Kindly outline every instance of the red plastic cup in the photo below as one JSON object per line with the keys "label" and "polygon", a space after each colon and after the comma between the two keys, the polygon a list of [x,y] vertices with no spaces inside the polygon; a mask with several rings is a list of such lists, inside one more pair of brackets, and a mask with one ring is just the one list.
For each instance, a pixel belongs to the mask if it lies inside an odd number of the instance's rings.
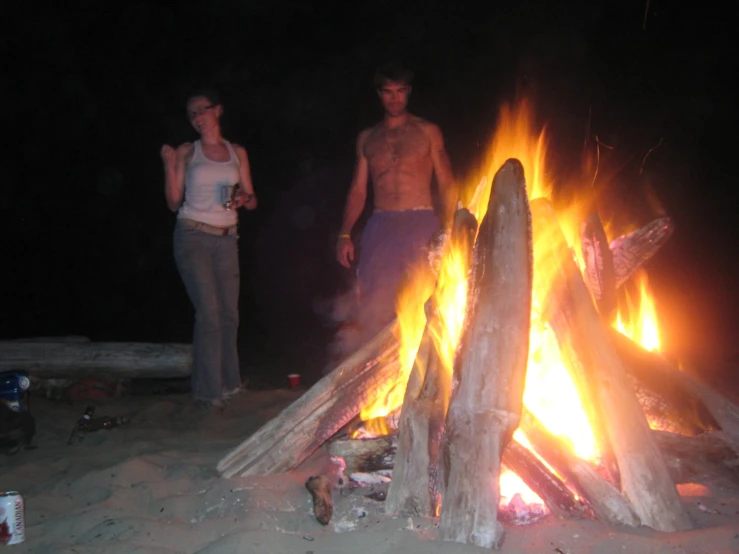
{"label": "red plastic cup", "polygon": [[294,388],[300,385],[300,374],[290,374],[286,377],[288,377],[290,388]]}

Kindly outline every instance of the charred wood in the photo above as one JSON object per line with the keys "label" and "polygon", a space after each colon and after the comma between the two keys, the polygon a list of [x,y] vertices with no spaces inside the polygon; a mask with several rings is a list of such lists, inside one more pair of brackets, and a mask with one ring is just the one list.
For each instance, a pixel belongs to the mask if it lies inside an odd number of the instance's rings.
{"label": "charred wood", "polygon": [[693,483],[700,483],[708,485],[720,485],[736,488],[739,484],[739,458],[734,450],[726,442],[721,432],[711,432],[692,437],[656,430],[652,432],[667,463],[673,481],[678,484]]}
{"label": "charred wood", "polygon": [[586,517],[589,510],[586,505],[581,502],[558,476],[553,473],[530,451],[515,440],[511,440],[503,451],[503,464],[525,482],[528,487],[538,495],[554,515],[561,518]]}
{"label": "charred wood", "polygon": [[585,281],[589,288],[601,317],[608,321],[615,317],[617,307],[616,282],[613,255],[610,249],[602,223],[597,213],[592,213],[586,218],[581,227],[580,238],[582,255],[585,267],[584,274]]}
{"label": "charred wood", "polygon": [[329,523],[333,513],[333,503],[331,495],[332,486],[330,481],[325,475],[310,477],[305,484],[306,488],[311,495],[313,501],[314,513],[317,521],[323,525],[327,525]]}
{"label": "charred wood", "polygon": [[[436,516],[440,505],[439,449],[451,390],[451,378],[449,369],[442,366],[436,342],[449,334],[436,307],[439,283],[437,289],[426,304],[427,322],[410,376],[403,403],[398,427],[399,441],[393,476],[387,495],[386,512],[408,516]],[[477,227],[475,218],[466,210],[462,209],[455,213],[452,235],[446,247],[470,253]],[[444,263],[443,253],[440,264]]]}
{"label": "charred wood", "polygon": [[328,451],[330,455],[342,458],[346,465],[345,473],[349,474],[358,472],[369,473],[394,468],[397,450],[397,435],[393,434],[373,438],[353,439],[343,438],[345,439],[331,440],[328,444]]}
{"label": "charred wood", "polygon": [[622,495],[620,491],[604,478],[594,465],[576,456],[569,445],[554,435],[530,412],[524,411],[521,428],[537,453],[551,465],[564,480],[592,510],[598,520],[613,525],[618,524],[632,526],[638,526],[640,522],[628,500]]}
{"label": "charred wood", "polygon": [[627,370],[645,389],[654,390],[668,403],[667,418],[698,431],[720,428],[727,442],[739,455],[739,406],[704,382],[690,374],[679,369],[658,353],[648,351],[627,337],[615,330],[610,330],[611,340],[625,364]]}
{"label": "charred wood", "polygon": [[617,288],[621,286],[633,273],[655,254],[670,237],[674,229],[672,221],[667,217],[661,217],[630,233],[619,237],[610,242],[610,249],[612,253]]}

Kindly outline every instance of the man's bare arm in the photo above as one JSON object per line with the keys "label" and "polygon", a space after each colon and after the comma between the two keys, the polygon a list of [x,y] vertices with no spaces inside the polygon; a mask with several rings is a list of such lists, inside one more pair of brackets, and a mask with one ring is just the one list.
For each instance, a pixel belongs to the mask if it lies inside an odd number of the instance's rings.
{"label": "man's bare arm", "polygon": [[352,181],[348,195],[341,227],[340,231],[340,235],[349,234],[362,213],[364,209],[367,197],[368,175],[368,162],[364,153],[364,144],[368,131],[363,131],[358,137],[356,149],[356,162]]}
{"label": "man's bare arm", "polygon": [[353,227],[364,209],[367,196],[368,172],[368,163],[364,153],[364,142],[367,135],[366,131],[358,136],[356,151],[357,159],[354,174],[348,195],[340,232],[337,240],[336,251],[337,261],[346,268],[350,268],[354,258],[354,246],[350,235]]}
{"label": "man's bare arm", "polygon": [[450,160],[446,151],[442,134],[438,126],[429,123],[427,128],[431,144],[431,154],[434,170],[438,184],[441,207],[441,215],[442,224],[444,228],[451,226],[454,214],[456,210],[458,199],[458,190],[454,178]]}

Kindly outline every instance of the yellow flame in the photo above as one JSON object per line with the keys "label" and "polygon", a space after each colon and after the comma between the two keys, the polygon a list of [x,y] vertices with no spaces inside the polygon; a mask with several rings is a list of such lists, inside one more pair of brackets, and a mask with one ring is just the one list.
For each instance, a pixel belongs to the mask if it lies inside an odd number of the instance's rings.
{"label": "yellow flame", "polygon": [[413,365],[426,322],[424,303],[431,293],[435,283],[432,275],[421,266],[411,272],[399,291],[396,309],[398,324],[398,339],[400,346],[401,377],[398,381],[386,383],[377,393],[373,402],[362,408],[360,416],[365,425],[366,433],[377,436],[388,433],[385,417],[401,406],[404,398],[409,374]]}
{"label": "yellow flame", "polygon": [[489,200],[491,190],[490,185],[495,174],[508,158],[517,158],[525,168],[527,183],[527,192],[530,199],[541,197],[550,197],[552,190],[552,184],[545,171],[546,139],[545,128],[536,132],[533,111],[528,100],[524,99],[512,104],[504,104],[500,109],[497,128],[482,164],[481,170],[467,179],[468,185],[462,187],[461,194],[462,202],[476,218],[480,222],[485,214]]}
{"label": "yellow flame", "polygon": [[532,321],[529,358],[523,402],[531,413],[544,423],[551,433],[572,444],[572,452],[584,459],[596,459],[598,455],[597,445],[593,432],[581,403],[578,392],[563,361],[553,332],[549,325],[538,319]]}
{"label": "yellow flame", "polygon": [[638,299],[634,299],[627,291],[623,295],[624,300],[619,303],[617,317],[615,324],[616,329],[649,351],[660,351],[661,344],[657,311],[653,294],[649,285],[646,271],[640,268],[633,277],[637,281],[638,289]]}

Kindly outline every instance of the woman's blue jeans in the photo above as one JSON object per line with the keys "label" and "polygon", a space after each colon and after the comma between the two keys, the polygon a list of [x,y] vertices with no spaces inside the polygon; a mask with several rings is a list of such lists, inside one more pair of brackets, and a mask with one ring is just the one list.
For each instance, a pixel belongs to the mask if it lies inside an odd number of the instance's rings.
{"label": "woman's blue jeans", "polygon": [[216,236],[190,227],[178,220],[174,233],[174,256],[177,267],[195,311],[195,319],[193,341],[193,368],[191,380],[193,397],[202,400],[221,399],[224,391],[236,388],[241,382],[237,344],[239,309],[240,270],[238,252],[238,235]]}

